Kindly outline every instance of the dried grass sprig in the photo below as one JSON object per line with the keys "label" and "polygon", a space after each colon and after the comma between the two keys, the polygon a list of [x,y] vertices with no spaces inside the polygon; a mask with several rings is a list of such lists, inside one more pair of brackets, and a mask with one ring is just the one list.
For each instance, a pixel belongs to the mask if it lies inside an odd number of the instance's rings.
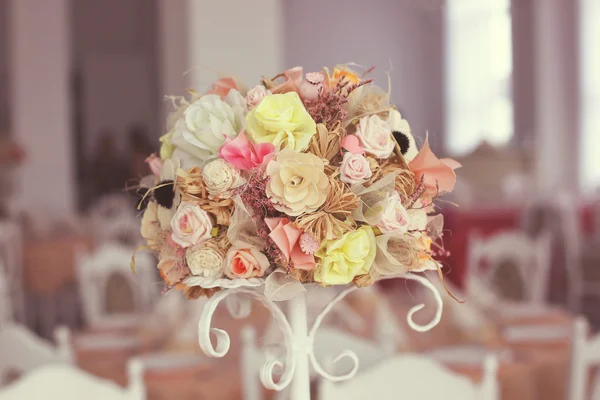
{"label": "dried grass sprig", "polygon": [[373,174],[370,180],[364,186],[369,186],[389,174],[396,174],[395,183],[395,188],[403,199],[409,199],[414,192],[416,185],[415,176],[408,166],[403,157],[402,158],[394,157],[394,158],[386,160],[379,164],[379,168],[372,169]]}
{"label": "dried grass sprig", "polygon": [[325,202],[321,208],[317,212],[303,215],[296,219],[295,223],[297,227],[312,234],[318,242],[324,240],[332,240],[351,230],[356,229],[356,223],[351,216],[352,212],[359,206],[359,198],[345,186],[342,182],[335,178],[338,173],[335,173],[329,177],[330,185],[330,190]]}
{"label": "dried grass sprig", "polygon": [[329,129],[324,124],[320,123],[317,126],[316,134],[312,138],[308,151],[323,159],[330,161],[340,152],[340,147],[341,139],[344,134],[344,130],[341,126],[341,123],[337,123]]}

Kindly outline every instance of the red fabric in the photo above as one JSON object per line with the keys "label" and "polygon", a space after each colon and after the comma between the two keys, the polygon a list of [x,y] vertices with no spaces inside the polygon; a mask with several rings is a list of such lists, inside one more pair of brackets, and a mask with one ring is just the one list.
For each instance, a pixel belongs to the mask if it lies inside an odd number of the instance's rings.
{"label": "red fabric", "polygon": [[440,259],[443,263],[446,275],[454,284],[462,288],[465,280],[467,256],[468,236],[471,231],[476,231],[483,236],[493,234],[505,230],[514,229],[518,228],[520,221],[520,212],[515,209],[503,209],[472,211],[463,211],[455,209],[448,209],[443,212],[444,216],[444,247],[450,252],[450,256]]}
{"label": "red fabric", "polygon": [[[476,210],[467,211],[455,209],[444,210],[444,247],[450,252],[450,256],[441,259],[447,276],[454,284],[462,288],[465,282],[466,266],[468,251],[468,236],[471,231],[475,231],[484,236],[498,233],[505,230],[519,229],[521,220],[522,210],[514,208],[504,209]],[[580,227],[582,234],[587,235],[594,234],[594,212],[592,206],[583,206],[580,210]],[[551,279],[559,279],[552,275]]]}

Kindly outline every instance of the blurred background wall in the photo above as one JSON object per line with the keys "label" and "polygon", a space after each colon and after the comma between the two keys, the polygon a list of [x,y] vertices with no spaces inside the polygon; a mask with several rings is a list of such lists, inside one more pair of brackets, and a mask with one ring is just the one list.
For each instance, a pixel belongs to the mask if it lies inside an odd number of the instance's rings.
{"label": "blurred background wall", "polygon": [[[252,85],[264,74],[272,76],[285,68],[301,64],[308,70],[350,61],[377,68],[372,75],[385,88],[390,72],[392,97],[422,142],[427,134],[434,149],[459,157],[470,155],[484,144],[504,151],[500,165],[527,176],[532,187],[550,192],[560,186],[574,192],[592,192],[600,179],[600,167],[594,154],[597,99],[598,46],[588,45],[597,33],[597,0],[516,0],[456,1],[374,0],[366,13],[362,2],[336,0],[324,1],[258,0],[250,3],[235,1],[104,0],[51,0],[41,4],[34,0],[0,0],[0,133],[12,136],[27,149],[28,161],[20,170],[13,208],[32,211],[41,208],[59,217],[84,208],[97,196],[98,183],[90,183],[103,155],[109,153],[111,174],[122,181],[132,177],[131,153],[154,150],[170,107],[163,96],[182,93],[187,86],[202,91],[220,75],[236,75]],[[471,167],[465,175],[482,181],[481,168]],[[106,190],[116,190],[116,184],[106,183]],[[34,179],[46,175],[44,182]]]}

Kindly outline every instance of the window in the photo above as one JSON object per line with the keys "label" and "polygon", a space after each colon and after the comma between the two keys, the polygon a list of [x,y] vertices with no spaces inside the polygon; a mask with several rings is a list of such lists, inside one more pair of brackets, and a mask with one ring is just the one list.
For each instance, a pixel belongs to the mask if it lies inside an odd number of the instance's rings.
{"label": "window", "polygon": [[600,2],[596,0],[582,0],[580,4],[581,20],[581,39],[580,44],[581,64],[581,130],[580,165],[582,186],[585,191],[597,190],[600,185],[600,157],[598,157],[598,149],[600,149],[600,47],[597,42],[600,37]]}
{"label": "window", "polygon": [[472,151],[482,140],[494,145],[502,145],[507,143],[513,135],[513,110],[511,89],[512,57],[510,0],[448,0],[446,11],[446,40],[447,122],[446,148],[449,152],[460,155]]}

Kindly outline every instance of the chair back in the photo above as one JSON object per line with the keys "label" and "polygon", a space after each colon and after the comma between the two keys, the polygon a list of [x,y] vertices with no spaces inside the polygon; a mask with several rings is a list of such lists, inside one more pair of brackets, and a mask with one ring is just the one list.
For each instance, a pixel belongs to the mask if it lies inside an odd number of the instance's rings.
{"label": "chair back", "polygon": [[385,360],[364,373],[360,373],[348,381],[337,383],[323,381],[320,386],[320,399],[327,400],[361,400],[369,398],[376,398],[382,400],[410,399],[429,400],[444,399],[449,400],[497,400],[498,396],[497,371],[497,361],[492,357],[486,360],[483,367],[484,371],[481,384],[477,385],[466,377],[452,372],[434,360],[421,355],[415,355],[407,353]]}
{"label": "chair back", "polygon": [[74,362],[69,330],[64,327],[58,327],[55,333],[56,346],[50,342],[37,336],[22,325],[13,323],[9,323],[0,327],[0,360],[0,387],[7,379],[10,373],[14,373],[19,374],[26,373],[34,369],[45,365],[66,363],[70,364]]}
{"label": "chair back", "polygon": [[567,398],[569,400],[579,400],[589,398],[593,400],[600,400],[600,379],[596,373],[592,396],[587,393],[588,383],[588,376],[592,368],[600,366],[600,334],[590,336],[588,324],[585,318],[580,316],[576,318],[574,325],[570,364],[570,375]]}
{"label": "chair back", "polygon": [[[77,273],[80,291],[80,296],[83,303],[84,313],[88,323],[93,324],[114,314],[127,314],[118,312],[120,308],[112,305],[114,301],[109,299],[109,296],[128,297],[133,303],[129,309],[134,312],[149,311],[157,286],[153,284],[155,273],[155,263],[152,257],[146,253],[136,253],[135,275],[131,269],[131,258],[135,249],[114,243],[105,243],[91,253],[78,255],[77,268]],[[119,290],[124,291],[127,287],[130,292],[126,294],[122,293],[108,293],[109,285],[115,282],[119,284]]]}
{"label": "chair back", "polygon": [[[468,248],[467,295],[471,294],[470,287],[474,287],[480,284],[491,289],[504,298],[510,297],[514,300],[522,300],[533,303],[540,304],[545,303],[547,296],[550,266],[551,239],[549,235],[543,235],[533,239],[529,237],[522,231],[507,231],[485,238],[475,234],[470,235]],[[509,287],[514,292],[508,292]]]}

